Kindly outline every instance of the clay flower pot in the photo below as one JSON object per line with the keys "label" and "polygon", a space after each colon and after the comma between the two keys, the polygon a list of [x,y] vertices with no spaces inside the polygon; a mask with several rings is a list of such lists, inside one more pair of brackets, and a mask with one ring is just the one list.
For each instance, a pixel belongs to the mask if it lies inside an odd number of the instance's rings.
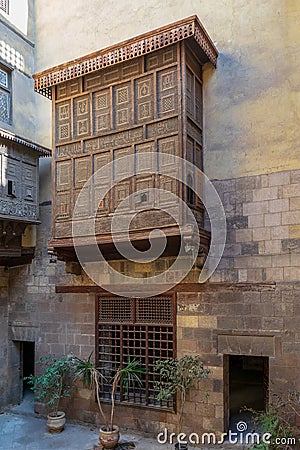
{"label": "clay flower pot", "polygon": [[47,417],[47,423],[48,431],[51,433],[58,433],[62,431],[63,431],[65,423],[66,423],[65,413],[61,411],[58,411],[56,415],[52,413],[50,413]]}
{"label": "clay flower pot", "polygon": [[101,426],[99,436],[99,441],[103,448],[106,449],[114,449],[117,445],[119,441],[120,436],[118,427],[114,425],[112,431],[107,431],[105,426]]}

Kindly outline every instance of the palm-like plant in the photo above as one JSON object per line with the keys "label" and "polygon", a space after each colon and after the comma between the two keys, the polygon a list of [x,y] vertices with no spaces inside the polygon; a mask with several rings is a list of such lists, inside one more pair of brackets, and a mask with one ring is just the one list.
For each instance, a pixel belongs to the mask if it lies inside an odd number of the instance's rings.
{"label": "palm-like plant", "polygon": [[128,361],[124,366],[117,369],[115,374],[111,379],[111,410],[109,419],[103,410],[100,399],[100,388],[101,382],[106,380],[105,376],[102,374],[101,369],[96,367],[91,360],[92,353],[87,359],[81,359],[75,356],[73,360],[76,367],[75,373],[77,377],[81,377],[84,385],[92,389],[95,389],[97,401],[100,413],[104,421],[106,431],[112,431],[114,418],[116,393],[117,393],[118,386],[122,386],[127,390],[135,384],[142,385],[140,375],[146,372],[144,368],[143,368],[138,360],[131,360],[128,357]]}
{"label": "palm-like plant", "polygon": [[88,358],[83,359],[76,357],[78,356],[73,356],[73,361],[75,368],[75,378],[81,378],[84,386],[89,388],[95,390],[96,394],[97,402],[100,413],[106,423],[106,417],[102,408],[99,392],[100,384],[101,379],[105,380],[105,378],[101,372],[96,368],[94,364],[91,360],[92,352]]}

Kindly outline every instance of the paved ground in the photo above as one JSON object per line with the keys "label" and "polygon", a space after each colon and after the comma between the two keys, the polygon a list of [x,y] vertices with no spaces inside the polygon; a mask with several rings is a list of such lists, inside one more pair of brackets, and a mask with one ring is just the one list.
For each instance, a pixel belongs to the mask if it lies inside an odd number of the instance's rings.
{"label": "paved ground", "polygon": [[[64,450],[90,450],[99,449],[98,445],[98,432],[96,428],[92,426],[84,426],[76,424],[67,423],[63,432],[58,434],[50,434],[47,430],[45,419],[18,413],[7,412],[0,415],[0,450],[49,450],[53,449]],[[126,443],[133,442],[136,447],[125,445],[120,449],[151,450],[174,450],[174,447],[169,444],[158,444],[156,440],[137,435],[126,434],[122,433],[121,442]],[[232,449],[237,450],[243,448],[235,445],[233,446],[218,446],[219,450],[226,448],[226,450]]]}
{"label": "paved ground", "polygon": [[[25,397],[23,403],[0,415],[0,450],[50,450],[54,449],[61,450],[99,450],[98,443],[98,429],[94,426],[82,425],[71,423],[67,421],[64,432],[57,434],[48,433],[45,418],[40,417],[33,412],[32,396]],[[174,450],[174,445],[168,444],[159,444],[156,439],[147,438],[138,434],[131,434],[121,432],[121,441],[124,445],[120,446],[118,450]],[[231,445],[227,444],[218,446],[218,450],[242,450],[243,446]],[[201,447],[201,450],[208,450],[208,447]],[[189,449],[197,450],[194,446]]]}

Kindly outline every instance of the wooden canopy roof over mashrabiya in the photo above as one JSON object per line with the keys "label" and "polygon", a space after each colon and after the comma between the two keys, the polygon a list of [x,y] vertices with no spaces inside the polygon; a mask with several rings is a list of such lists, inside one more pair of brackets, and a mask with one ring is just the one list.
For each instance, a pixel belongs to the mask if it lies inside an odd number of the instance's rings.
{"label": "wooden canopy roof over mashrabiya", "polygon": [[51,68],[33,75],[36,91],[50,99],[52,98],[51,87],[63,82],[74,79],[93,72],[158,50],[180,41],[189,39],[194,45],[200,59],[203,63],[210,62],[216,67],[218,52],[214,44],[196,15],[189,17],[122,42],[68,62]]}

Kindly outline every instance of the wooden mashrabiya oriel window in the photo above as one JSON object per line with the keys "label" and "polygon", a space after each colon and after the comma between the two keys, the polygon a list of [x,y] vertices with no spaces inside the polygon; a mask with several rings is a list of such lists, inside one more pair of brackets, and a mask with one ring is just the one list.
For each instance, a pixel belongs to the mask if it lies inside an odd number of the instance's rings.
{"label": "wooden mashrabiya oriel window", "polygon": [[[168,236],[179,236],[178,227],[172,217],[152,207],[151,189],[155,188],[173,193],[191,206],[197,221],[203,246],[209,247],[209,234],[203,228],[203,206],[198,197],[193,195],[194,175],[189,173],[186,186],[173,178],[175,168],[170,164],[163,168],[163,175],[139,171],[139,153],[144,152],[165,153],[183,158],[202,169],[202,140],[203,134],[202,113],[202,65],[207,62],[216,64],[217,50],[196,15],[182,20],[92,54],[50,69],[35,75],[35,90],[52,99],[53,107],[53,139],[55,148],[53,154],[53,232],[51,245],[61,258],[67,260],[74,259],[72,233],[72,216],[77,197],[90,176],[108,163],[116,164],[119,157],[132,154],[132,163],[123,169],[127,178],[113,186],[101,202],[97,200],[97,190],[109,182],[104,176],[93,184],[94,202],[91,206],[89,201],[76,213],[82,223],[93,215],[92,210],[97,205],[95,232],[99,245],[109,245],[112,241],[110,234],[112,216],[119,204],[131,194],[138,193],[133,198],[120,212],[125,217],[133,212],[140,212],[130,225],[136,240],[147,239],[150,229],[162,227]],[[175,199],[162,193],[157,201],[159,205],[167,206]],[[90,188],[86,188],[81,195],[86,195],[87,200],[91,198]],[[148,208],[152,212],[142,210]]]}

